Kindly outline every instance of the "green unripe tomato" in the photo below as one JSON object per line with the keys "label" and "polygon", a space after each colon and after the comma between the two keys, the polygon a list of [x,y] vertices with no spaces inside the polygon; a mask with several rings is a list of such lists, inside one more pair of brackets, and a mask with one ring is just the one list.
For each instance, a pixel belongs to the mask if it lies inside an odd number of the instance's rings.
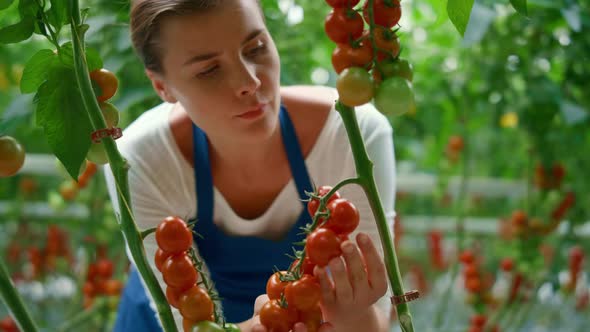
{"label": "green unripe tomato", "polygon": [[223,328],[217,324],[213,322],[209,321],[201,321],[194,325],[191,332],[225,332]]}
{"label": "green unripe tomato", "polygon": [[408,112],[415,109],[415,101],[414,94],[411,83],[404,78],[400,77],[391,77],[382,82],[377,89],[375,96],[375,105],[378,110],[384,114],[391,116],[397,116]]}
{"label": "green unripe tomato", "polygon": [[370,74],[365,69],[358,67],[351,67],[345,69],[340,73],[336,83],[336,86],[338,91],[340,102],[350,107],[360,106],[369,102],[372,100],[374,92],[373,82]]}

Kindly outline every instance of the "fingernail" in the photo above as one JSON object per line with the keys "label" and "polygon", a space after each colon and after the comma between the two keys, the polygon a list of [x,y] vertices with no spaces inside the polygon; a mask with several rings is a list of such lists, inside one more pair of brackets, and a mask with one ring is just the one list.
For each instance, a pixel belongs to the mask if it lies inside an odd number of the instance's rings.
{"label": "fingernail", "polygon": [[353,246],[349,241],[345,242],[342,248],[342,250],[345,254],[349,254],[353,252]]}
{"label": "fingernail", "polygon": [[370,240],[370,239],[367,234],[361,233],[358,236],[358,241],[362,244],[368,244]]}

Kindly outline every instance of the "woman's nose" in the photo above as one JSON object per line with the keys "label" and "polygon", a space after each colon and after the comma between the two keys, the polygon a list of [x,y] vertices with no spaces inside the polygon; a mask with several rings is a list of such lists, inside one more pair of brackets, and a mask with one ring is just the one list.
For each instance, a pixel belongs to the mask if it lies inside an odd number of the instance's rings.
{"label": "woman's nose", "polygon": [[238,97],[253,95],[257,91],[261,84],[261,82],[257,75],[256,66],[253,64],[246,63],[241,65],[236,76],[236,90]]}

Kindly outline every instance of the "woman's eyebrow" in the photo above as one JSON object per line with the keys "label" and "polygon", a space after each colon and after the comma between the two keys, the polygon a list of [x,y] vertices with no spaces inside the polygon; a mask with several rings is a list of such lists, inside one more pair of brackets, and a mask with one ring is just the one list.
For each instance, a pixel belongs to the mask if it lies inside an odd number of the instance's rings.
{"label": "woman's eyebrow", "polygon": [[[197,62],[208,60],[215,57],[215,56],[219,55],[219,53],[211,52],[213,53],[208,53],[196,55],[187,60],[183,65],[184,66],[190,65]],[[247,36],[242,43],[242,45],[243,45],[255,38],[259,35],[265,30],[263,29],[256,29]]]}

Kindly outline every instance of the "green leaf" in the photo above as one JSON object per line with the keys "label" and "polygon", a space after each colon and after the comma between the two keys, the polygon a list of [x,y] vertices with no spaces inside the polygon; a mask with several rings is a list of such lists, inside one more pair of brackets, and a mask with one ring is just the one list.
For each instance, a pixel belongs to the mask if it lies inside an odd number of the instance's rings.
{"label": "green leaf", "polygon": [[17,43],[24,40],[28,39],[34,32],[35,26],[34,18],[27,16],[17,23],[0,29],[0,43],[4,44]]}
{"label": "green leaf", "polygon": [[470,15],[473,6],[474,0],[448,0],[447,7],[447,12],[449,17],[451,21],[462,36],[464,35]]}
{"label": "green leaf", "polygon": [[528,14],[527,5],[527,0],[510,0],[511,3],[515,9],[517,11],[521,14],[525,16],[529,15]]}
{"label": "green leaf", "polygon": [[53,66],[57,63],[57,56],[51,49],[43,49],[38,52],[26,63],[21,80],[20,85],[21,93],[25,94],[35,92],[39,87],[47,78],[48,74]]}
{"label": "green leaf", "polygon": [[58,31],[60,30],[62,26],[68,23],[68,11],[67,0],[51,0],[51,7],[48,11],[48,18],[52,26]]}
{"label": "green leaf", "polygon": [[[103,62],[99,54],[95,49],[87,48],[86,51],[86,59],[89,72],[90,71],[97,69],[103,68]],[[61,45],[60,50],[60,59],[63,64],[69,67],[74,68],[73,50],[73,46],[72,42],[68,42]]]}
{"label": "green leaf", "polygon": [[37,124],[43,127],[47,141],[53,152],[62,163],[73,178],[77,178],[81,166],[85,159],[91,143],[90,137],[92,130],[91,124],[84,107],[73,68],[62,65],[58,65],[53,67],[46,82],[42,84],[38,91],[36,98],[37,103],[36,114]]}
{"label": "green leaf", "polygon": [[36,0],[20,0],[19,3],[18,7],[21,18],[30,17],[35,17],[39,8],[39,6],[36,2]]}
{"label": "green leaf", "polygon": [[0,0],[0,10],[2,10],[7,8],[15,1],[13,0]]}

